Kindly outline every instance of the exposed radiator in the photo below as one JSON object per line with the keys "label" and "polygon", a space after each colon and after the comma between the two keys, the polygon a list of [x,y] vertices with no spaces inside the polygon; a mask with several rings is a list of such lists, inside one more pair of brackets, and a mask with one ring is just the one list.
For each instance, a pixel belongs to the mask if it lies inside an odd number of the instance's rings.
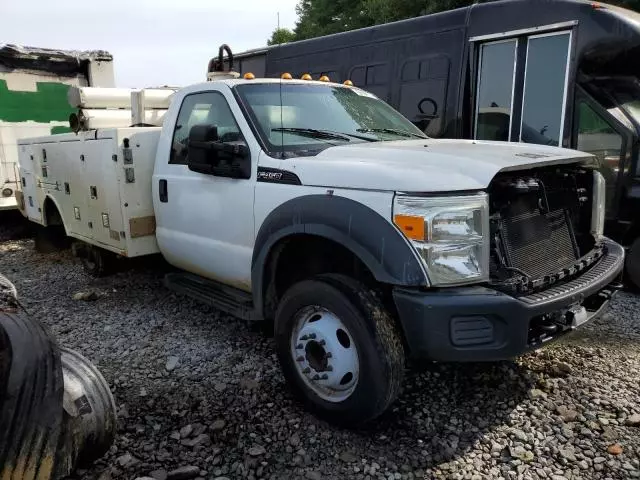
{"label": "exposed radiator", "polygon": [[533,278],[537,278],[549,273],[555,272],[573,263],[578,259],[572,236],[571,228],[564,209],[560,209],[543,214],[538,208],[506,216],[501,219],[504,247],[509,267],[515,267]]}

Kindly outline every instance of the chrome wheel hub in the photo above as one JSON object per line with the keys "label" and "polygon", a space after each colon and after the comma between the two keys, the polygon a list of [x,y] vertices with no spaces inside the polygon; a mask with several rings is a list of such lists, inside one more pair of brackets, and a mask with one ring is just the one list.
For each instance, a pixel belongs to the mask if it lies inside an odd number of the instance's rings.
{"label": "chrome wheel hub", "polygon": [[356,346],[349,331],[343,323],[337,316],[325,309],[318,307],[305,307],[296,316],[291,339],[291,352],[297,371],[306,384],[321,398],[330,402],[341,402],[348,398],[354,391],[359,377],[359,360]]}

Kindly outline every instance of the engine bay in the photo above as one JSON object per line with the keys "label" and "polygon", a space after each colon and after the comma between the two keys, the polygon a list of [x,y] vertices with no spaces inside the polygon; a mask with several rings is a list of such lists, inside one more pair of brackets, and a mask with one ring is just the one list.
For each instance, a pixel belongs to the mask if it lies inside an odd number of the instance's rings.
{"label": "engine bay", "polygon": [[489,187],[491,248],[490,257],[490,276],[492,286],[513,294],[527,294],[568,279],[587,269],[603,255],[603,247],[597,244],[591,231],[592,203],[594,199],[592,170],[576,166],[556,166],[523,171],[501,173],[494,178]]}

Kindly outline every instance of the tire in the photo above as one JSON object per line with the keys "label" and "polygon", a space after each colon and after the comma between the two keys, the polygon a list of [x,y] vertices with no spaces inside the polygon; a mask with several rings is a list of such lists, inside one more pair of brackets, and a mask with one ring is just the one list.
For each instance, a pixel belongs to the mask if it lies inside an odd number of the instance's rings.
{"label": "tire", "polygon": [[64,230],[64,227],[56,226],[50,226],[48,227],[38,227],[35,234],[34,245],[35,249],[37,252],[46,254],[60,251],[68,248],[68,239]]}
{"label": "tire", "polygon": [[625,262],[626,275],[635,290],[640,291],[640,237],[637,237],[627,252]]}
{"label": "tire", "polygon": [[114,260],[113,255],[109,252],[100,248],[88,246],[80,256],[84,271],[88,274],[94,277],[104,277],[114,272],[113,264]]}
{"label": "tire", "polygon": [[381,415],[398,396],[404,375],[405,355],[402,339],[394,321],[376,295],[362,284],[348,277],[340,275],[322,275],[293,285],[286,293],[277,308],[275,323],[275,338],[277,354],[285,377],[294,392],[316,416],[338,425],[354,426],[368,422]]}

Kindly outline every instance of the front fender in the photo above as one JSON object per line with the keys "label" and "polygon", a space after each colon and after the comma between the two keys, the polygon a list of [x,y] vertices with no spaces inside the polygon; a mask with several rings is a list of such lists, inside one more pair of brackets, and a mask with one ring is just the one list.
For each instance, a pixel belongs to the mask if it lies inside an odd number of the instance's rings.
{"label": "front fender", "polygon": [[354,200],[334,195],[307,195],[287,201],[272,211],[263,222],[257,234],[252,261],[252,287],[254,298],[254,307],[262,315],[265,275],[265,271],[271,250],[281,240],[294,234],[307,234],[326,238],[342,245],[359,258],[379,282],[394,285],[410,287],[429,285],[424,270],[414,250],[392,223],[370,208]]}

